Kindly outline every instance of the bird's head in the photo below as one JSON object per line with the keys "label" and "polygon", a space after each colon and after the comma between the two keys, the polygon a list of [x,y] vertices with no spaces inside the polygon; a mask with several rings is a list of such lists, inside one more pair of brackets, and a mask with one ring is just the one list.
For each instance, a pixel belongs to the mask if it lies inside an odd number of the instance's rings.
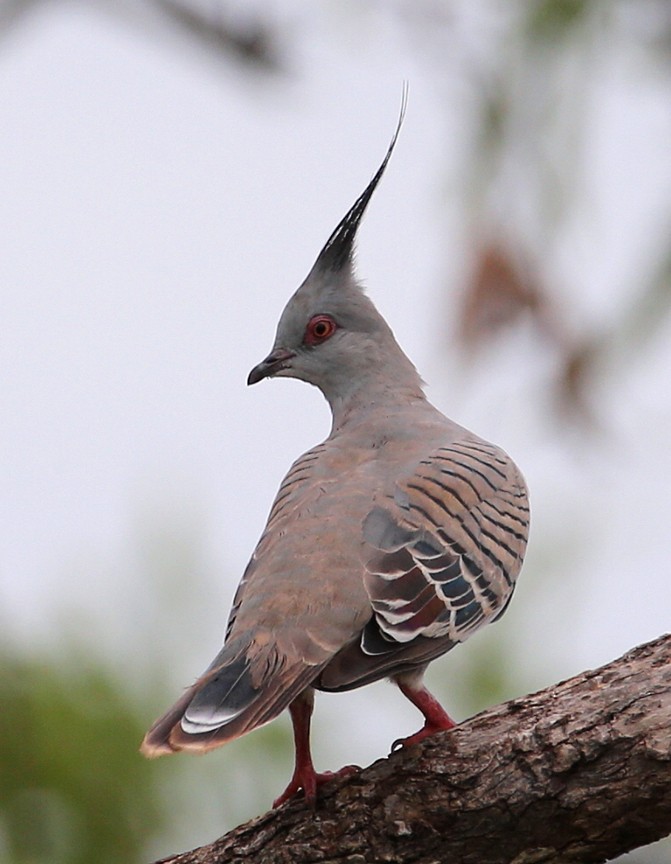
{"label": "bird's head", "polygon": [[331,234],[306,279],[290,299],[280,318],[273,347],[269,355],[249,372],[248,383],[252,384],[269,377],[293,377],[318,386],[333,407],[354,391],[372,384],[384,372],[388,380],[403,382],[404,377],[413,377],[419,383],[417,372],[397,344],[390,328],[356,280],[354,273],[354,244],[358,228],[367,206],[385,170],[396,143],[403,120],[406,102],[405,92],[398,124],[383,161],[368,185]]}

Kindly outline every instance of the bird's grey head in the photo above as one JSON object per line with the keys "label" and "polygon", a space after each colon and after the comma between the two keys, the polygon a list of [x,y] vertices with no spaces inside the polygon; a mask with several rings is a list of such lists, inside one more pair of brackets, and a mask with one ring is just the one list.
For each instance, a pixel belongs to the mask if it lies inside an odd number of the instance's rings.
{"label": "bird's grey head", "polygon": [[421,392],[421,381],[414,367],[399,347],[390,328],[354,278],[354,246],[358,228],[368,204],[385,170],[395,146],[404,117],[406,100],[404,94],[398,124],[382,163],[365,189],[331,234],[306,279],[290,299],[281,316],[272,352],[250,372],[247,383],[252,384],[268,377],[294,377],[315,385],[323,392],[334,411],[356,393],[370,399],[381,399],[381,390],[391,391],[396,388]]}

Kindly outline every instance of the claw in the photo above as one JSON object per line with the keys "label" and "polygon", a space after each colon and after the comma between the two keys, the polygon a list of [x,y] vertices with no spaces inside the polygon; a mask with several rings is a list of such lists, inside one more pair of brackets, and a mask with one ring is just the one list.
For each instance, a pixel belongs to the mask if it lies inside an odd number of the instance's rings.
{"label": "claw", "polygon": [[457,725],[448,717],[446,721],[440,725],[436,724],[427,724],[414,734],[405,738],[396,739],[391,746],[391,753],[397,752],[398,750],[406,748],[418,743],[440,731],[445,731],[453,728]]}
{"label": "claw", "polygon": [[352,775],[361,770],[359,766],[348,765],[335,772],[328,771],[319,773],[315,772],[311,767],[303,766],[303,770],[295,771],[290,782],[285,790],[273,803],[273,808],[279,807],[301,790],[303,790],[306,802],[314,810],[318,788],[331,780]]}

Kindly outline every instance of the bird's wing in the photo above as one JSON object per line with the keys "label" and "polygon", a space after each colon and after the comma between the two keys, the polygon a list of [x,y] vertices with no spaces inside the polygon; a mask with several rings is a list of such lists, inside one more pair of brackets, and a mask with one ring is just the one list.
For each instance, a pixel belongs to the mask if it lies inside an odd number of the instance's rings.
{"label": "bird's wing", "polygon": [[364,582],[374,613],[359,638],[347,645],[321,673],[319,687],[329,690],[347,689],[423,665],[501,615],[511,597],[526,547],[529,523],[527,488],[516,466],[503,451],[480,440],[468,438],[439,448],[420,462],[412,474],[398,481],[395,490],[373,506],[363,525],[366,553]]}

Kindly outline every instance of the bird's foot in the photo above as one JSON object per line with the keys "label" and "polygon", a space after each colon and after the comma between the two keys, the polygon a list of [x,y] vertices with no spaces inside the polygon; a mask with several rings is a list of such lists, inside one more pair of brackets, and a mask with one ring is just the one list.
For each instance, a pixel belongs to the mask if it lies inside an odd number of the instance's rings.
{"label": "bird's foot", "polygon": [[334,779],[349,776],[361,770],[359,766],[348,765],[335,772],[329,771],[318,773],[311,767],[304,766],[300,769],[296,769],[289,784],[282,794],[273,802],[273,808],[279,807],[302,789],[306,802],[310,807],[315,808],[317,791],[320,786]]}
{"label": "bird's foot", "polygon": [[423,686],[412,680],[398,676],[397,683],[401,692],[423,713],[425,720],[425,724],[418,732],[406,738],[398,739],[393,742],[391,749],[392,753],[402,748],[406,748],[418,743],[438,732],[452,729],[457,725],[431,693]]}
{"label": "bird's foot", "polygon": [[417,732],[412,735],[405,738],[396,739],[391,746],[391,753],[411,746],[420,742],[438,732],[449,730],[457,725],[446,713],[440,721],[428,722]]}

